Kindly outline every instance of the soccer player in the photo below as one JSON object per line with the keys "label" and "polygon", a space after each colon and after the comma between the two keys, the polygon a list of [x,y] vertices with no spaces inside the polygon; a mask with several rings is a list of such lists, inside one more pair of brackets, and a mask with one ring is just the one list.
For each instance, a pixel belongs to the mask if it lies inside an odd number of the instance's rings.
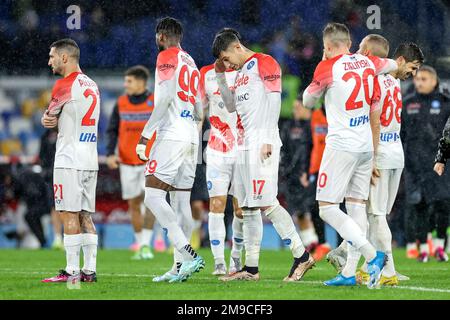
{"label": "soccer player", "polygon": [[[191,237],[193,222],[190,204],[190,193],[194,181],[197,158],[199,135],[199,130],[197,121],[201,123],[202,115],[201,104],[197,98],[200,74],[192,57],[182,49],[180,44],[183,33],[182,24],[177,20],[169,16],[158,21],[156,28],[156,43],[160,52],[157,58],[155,75],[154,110],[143,130],[142,135],[136,147],[136,152],[140,159],[144,161],[148,160],[145,174],[146,178],[144,203],[152,212],[167,234],[175,248],[174,252],[175,262],[171,270],[162,276],[152,279],[156,281],[182,282],[186,280],[194,273],[203,268],[205,263],[202,257],[198,255],[188,242]],[[148,141],[156,131],[156,139],[151,149],[149,159],[145,154]],[[166,195],[170,190],[170,206],[166,199]]]}
{"label": "soccer player", "polygon": [[[378,136],[376,131],[372,137],[372,128],[376,129],[380,114],[379,107],[372,102],[374,87],[374,77],[379,74],[386,73],[396,69],[398,65],[392,60],[358,54],[351,54],[349,50],[351,43],[349,31],[345,25],[337,23],[329,23],[323,30],[324,53],[323,59],[316,68],[313,80],[304,92],[303,102],[306,107],[312,107],[323,94],[328,124],[328,130],[325,149],[319,172],[316,197],[319,202],[320,217],[330,225],[350,244],[349,255],[358,256],[358,251],[368,260],[368,271],[370,275],[369,288],[375,287],[378,283],[386,257],[385,253],[376,250],[366,238],[367,218],[365,202],[368,198],[373,164],[373,150]],[[347,263],[349,271],[344,270],[335,278],[323,284],[327,285],[356,285],[356,266],[352,266]],[[348,216],[338,206],[345,198]]]}
{"label": "soccer player", "polygon": [[[392,252],[392,235],[386,217],[391,211],[396,198],[404,165],[404,157],[402,144],[400,136],[402,101],[400,81],[405,80],[415,73],[423,62],[424,58],[422,51],[415,43],[403,43],[395,51],[393,58],[397,63],[398,69],[387,74],[381,74],[376,77],[375,84],[376,91],[379,96],[377,99],[382,103],[380,138],[378,147],[375,151],[375,178],[370,188],[368,212],[369,228],[369,239],[376,249],[385,252],[387,256],[387,261],[380,280],[380,285],[397,286],[399,279],[396,273]],[[387,57],[389,52],[389,43],[383,36],[372,34],[363,39],[358,52],[364,55],[371,55],[383,58]],[[369,277],[366,270],[366,263],[357,274],[357,280],[363,283],[367,281]]]}
{"label": "soccer player", "polygon": [[[245,253],[245,265],[242,271],[220,278],[224,281],[239,280],[259,280],[259,258],[263,227],[261,211],[270,219],[281,238],[290,248],[294,257],[294,263],[285,281],[298,281],[314,264],[313,258],[306,252],[289,213],[280,205],[277,199],[279,158],[281,143],[278,126],[278,122],[281,105],[281,70],[278,64],[271,56],[253,52],[243,45],[235,34],[228,32],[216,34],[213,44],[213,54],[216,58],[215,69],[217,81],[222,98],[228,111],[237,113],[241,121],[242,129],[242,143],[238,143],[236,175],[234,183],[234,193],[243,212],[243,233]],[[234,82],[228,83],[226,73],[230,67],[238,71]]]}
{"label": "soccer player", "polygon": [[[107,164],[110,169],[120,169],[120,175],[122,194],[122,199],[127,200],[134,232],[135,240],[140,248],[131,259],[135,260],[145,260],[154,258],[149,245],[153,236],[154,215],[143,207],[143,203],[145,183],[145,164],[137,156],[134,149],[138,142],[142,131],[153,110],[153,94],[147,90],[147,81],[150,74],[146,67],[137,65],[126,71],[124,80],[125,94],[119,97],[113,110],[107,131]],[[154,136],[149,140],[148,151],[154,140]],[[118,156],[114,153],[118,143]]]}
{"label": "soccer player", "polygon": [[[64,245],[66,253],[67,266],[57,276],[41,280],[45,282],[66,282],[70,277],[85,282],[92,282],[97,281],[96,272],[96,263],[98,238],[91,216],[95,211],[95,201],[98,167],[97,142],[97,132],[100,110],[100,96],[98,88],[95,82],[82,72],[79,66],[80,51],[76,42],[71,39],[62,39],[51,44],[48,63],[55,75],[62,75],[62,79],[56,81],[52,93],[51,101],[41,120],[42,125],[47,128],[53,128],[58,127],[58,133],[55,158],[53,180],[55,209],[60,212],[64,227]],[[84,258],[84,266],[80,273],[80,251],[82,247]]]}
{"label": "soccer player", "polygon": [[[209,119],[211,127],[206,153],[207,158],[206,173],[207,184],[210,201],[210,209],[208,225],[210,242],[215,264],[213,275],[223,275],[227,274],[224,251],[226,231],[224,220],[224,215],[228,194],[233,192],[230,188],[235,171],[237,143],[242,142],[239,138],[239,119],[236,112],[228,112],[225,107],[217,84],[214,64],[201,68],[199,90],[203,106],[209,109]],[[237,203],[237,199],[233,197],[234,215],[232,225],[233,235],[232,248],[229,267],[229,275],[241,271],[241,256],[243,245],[243,227],[242,212]],[[237,73],[234,69],[228,69],[225,73],[228,83],[234,83]],[[237,38],[241,38],[239,33],[232,29],[225,28],[219,33],[228,32],[235,34]]]}

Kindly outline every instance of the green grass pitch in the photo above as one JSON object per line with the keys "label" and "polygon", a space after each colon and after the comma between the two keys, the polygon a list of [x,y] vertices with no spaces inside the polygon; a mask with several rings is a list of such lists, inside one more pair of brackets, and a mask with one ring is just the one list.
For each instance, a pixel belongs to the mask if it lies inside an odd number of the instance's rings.
{"label": "green grass pitch", "polygon": [[64,252],[47,250],[35,251],[2,249],[0,253],[0,299],[157,299],[226,299],[230,300],[241,299],[378,299],[450,299],[450,265],[446,263],[438,263],[433,259],[425,265],[405,258],[404,250],[395,250],[396,265],[399,272],[409,276],[412,280],[401,282],[397,288],[382,288],[378,290],[370,290],[363,286],[347,288],[325,287],[321,282],[335,276],[334,269],[324,261],[319,262],[315,268],[309,271],[300,283],[285,283],[281,281],[291,267],[291,257],[289,251],[265,251],[261,252],[260,267],[261,280],[257,282],[241,282],[221,283],[216,277],[211,275],[213,264],[212,256],[208,249],[199,250],[207,262],[206,268],[184,283],[169,284],[165,283],[152,283],[152,276],[162,274],[171,266],[172,256],[167,253],[157,253],[154,260],[146,261],[130,261],[131,252],[126,250],[101,250],[98,254],[98,282],[90,284],[81,283],[81,290],[68,290],[65,284],[58,283],[48,284],[39,282],[42,278],[54,275],[65,263]]}

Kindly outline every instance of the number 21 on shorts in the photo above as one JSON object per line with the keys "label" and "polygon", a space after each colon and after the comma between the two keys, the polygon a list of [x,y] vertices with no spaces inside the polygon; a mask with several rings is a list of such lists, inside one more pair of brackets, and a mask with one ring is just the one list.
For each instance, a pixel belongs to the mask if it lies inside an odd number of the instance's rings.
{"label": "number 21 on shorts", "polygon": [[59,200],[63,200],[63,185],[61,184],[55,184],[53,185],[54,193],[54,199],[58,201]]}

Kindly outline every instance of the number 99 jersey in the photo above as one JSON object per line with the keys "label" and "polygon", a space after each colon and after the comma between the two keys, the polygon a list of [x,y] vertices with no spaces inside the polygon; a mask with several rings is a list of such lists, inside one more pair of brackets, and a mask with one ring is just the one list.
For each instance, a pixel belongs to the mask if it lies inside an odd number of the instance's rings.
{"label": "number 99 jersey", "polygon": [[[159,53],[157,60],[155,76],[155,109],[160,108],[168,108],[167,112],[158,125],[156,139],[161,140],[182,141],[197,144],[199,143],[198,131],[194,116],[200,77],[199,71],[193,59],[187,52],[175,47],[171,47]],[[151,130],[143,130],[147,133],[152,134]]]}
{"label": "number 99 jersey", "polygon": [[56,81],[52,93],[52,99],[48,108],[48,114],[58,116],[58,136],[56,145],[55,162],[54,167],[81,170],[98,170],[98,158],[97,147],[98,125],[100,110],[100,94],[96,83],[83,73],[79,72],[74,72],[64,78]]}
{"label": "number 99 jersey", "polygon": [[396,169],[404,167],[404,154],[400,136],[401,123],[402,101],[400,81],[389,74],[384,74],[376,77],[375,84],[375,95],[377,100],[379,100],[382,106],[382,112],[380,118],[380,139],[376,159],[376,165],[378,169]]}

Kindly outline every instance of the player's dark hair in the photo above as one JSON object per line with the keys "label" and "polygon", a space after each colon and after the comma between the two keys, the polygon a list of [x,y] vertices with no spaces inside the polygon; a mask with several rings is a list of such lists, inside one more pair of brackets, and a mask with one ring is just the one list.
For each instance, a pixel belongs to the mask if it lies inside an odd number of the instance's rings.
{"label": "player's dark hair", "polygon": [[69,55],[79,61],[80,57],[80,50],[78,45],[74,40],[69,38],[64,38],[66,39],[61,39],[54,42],[50,45],[50,49],[54,48],[57,50],[64,50],[68,51]]}
{"label": "player's dark hair", "polygon": [[372,44],[370,52],[371,55],[376,56],[381,58],[385,58],[388,56],[389,52],[389,44],[388,40],[384,37],[378,34],[369,34],[367,37],[367,41],[371,43]]}
{"label": "player's dark hair", "polygon": [[155,31],[158,35],[160,33],[165,35],[170,38],[177,39],[175,40],[181,41],[183,36],[183,29],[182,25],[180,21],[174,18],[170,17],[165,17],[160,19],[159,19],[156,26]]}
{"label": "player's dark hair", "polygon": [[396,59],[401,56],[405,59],[406,62],[412,62],[417,61],[422,64],[424,61],[424,56],[422,51],[418,45],[412,42],[408,42],[410,43],[403,43],[399,45],[396,49],[394,53],[393,58]]}
{"label": "player's dark hair", "polygon": [[224,32],[216,34],[215,38],[213,42],[212,49],[213,56],[217,59],[219,58],[221,52],[227,50],[230,45],[235,42],[239,42],[239,37],[233,32]]}
{"label": "player's dark hair", "polygon": [[341,43],[347,43],[351,41],[350,37],[350,33],[349,30],[346,25],[340,23],[336,23],[332,22],[333,23],[328,23],[323,30],[323,38],[329,38],[332,42],[336,44]]}
{"label": "player's dark hair", "polygon": [[216,36],[220,34],[229,32],[233,34],[237,37],[239,41],[242,41],[242,38],[240,34],[237,30],[233,29],[233,28],[226,27],[222,29],[216,33]]}
{"label": "player's dark hair", "polygon": [[148,69],[145,66],[141,65],[137,65],[130,68],[125,72],[125,76],[132,76],[136,78],[137,79],[144,80],[146,83],[150,76],[150,73]]}

